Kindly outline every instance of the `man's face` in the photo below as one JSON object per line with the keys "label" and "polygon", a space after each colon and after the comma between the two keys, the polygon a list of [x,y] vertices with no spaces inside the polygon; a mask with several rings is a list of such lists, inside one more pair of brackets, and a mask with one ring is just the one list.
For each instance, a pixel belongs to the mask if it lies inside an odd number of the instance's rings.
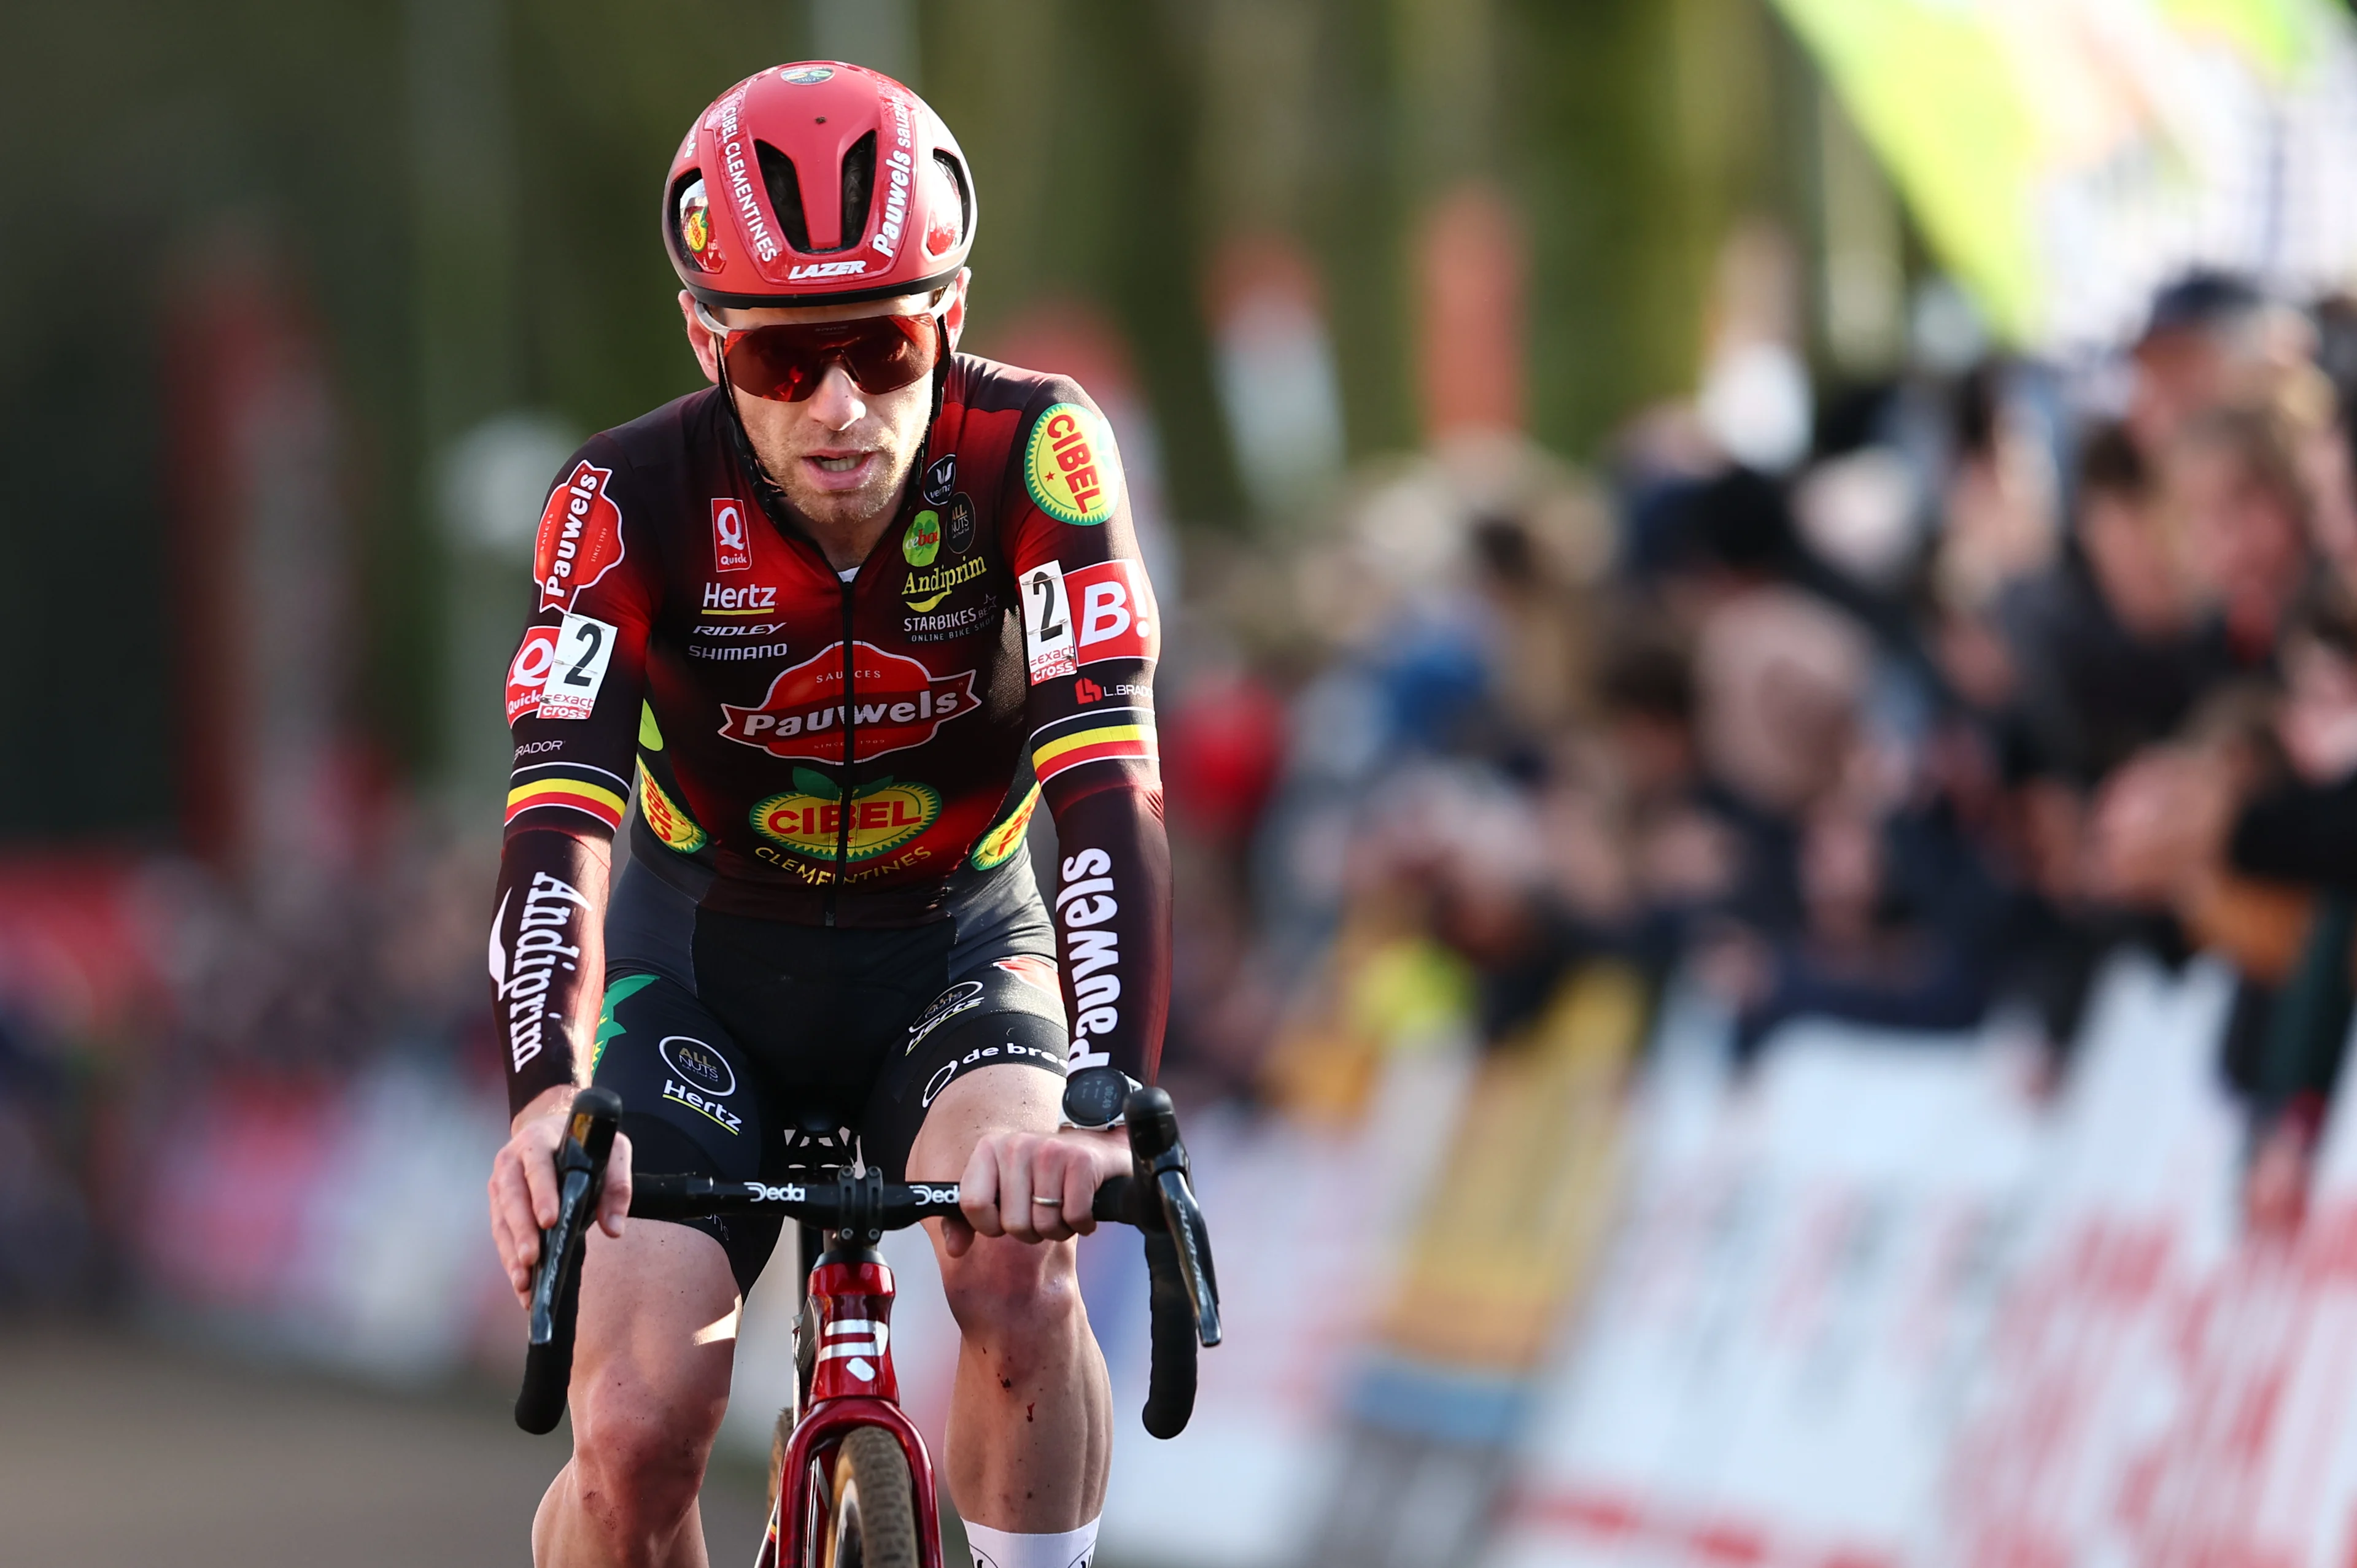
{"label": "man's face", "polygon": [[[852,528],[888,517],[897,506],[921,445],[931,409],[932,378],[930,374],[897,391],[877,394],[861,390],[840,363],[829,365],[815,392],[802,401],[789,403],[757,397],[728,387],[758,456],[794,508],[822,529]],[[893,300],[802,308],[727,309],[710,313],[729,328],[780,323],[808,323],[888,314],[920,314],[927,300],[913,295]],[[689,337],[708,379],[720,380],[716,338],[697,321],[692,297],[683,290],[679,297]]]}

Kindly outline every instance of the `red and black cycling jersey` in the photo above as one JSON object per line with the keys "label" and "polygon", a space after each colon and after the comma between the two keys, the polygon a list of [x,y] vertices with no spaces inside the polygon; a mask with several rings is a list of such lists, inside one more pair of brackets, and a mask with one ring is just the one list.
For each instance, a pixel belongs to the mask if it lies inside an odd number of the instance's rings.
{"label": "red and black cycling jersey", "polygon": [[506,700],[515,749],[490,962],[514,1107],[585,1070],[598,1004],[607,844],[636,801],[633,855],[713,911],[819,926],[907,927],[942,918],[956,879],[991,873],[1020,854],[1030,813],[1043,794],[1057,822],[1061,874],[1053,899],[1075,1068],[1107,1064],[1151,1079],[1167,1005],[1168,872],[1150,688],[1160,633],[1108,424],[1075,383],[959,355],[947,366],[940,410],[894,520],[854,574],[834,571],[772,486],[757,489],[719,392],[707,388],[589,440],[556,478],[535,541],[534,613],[509,671]]}

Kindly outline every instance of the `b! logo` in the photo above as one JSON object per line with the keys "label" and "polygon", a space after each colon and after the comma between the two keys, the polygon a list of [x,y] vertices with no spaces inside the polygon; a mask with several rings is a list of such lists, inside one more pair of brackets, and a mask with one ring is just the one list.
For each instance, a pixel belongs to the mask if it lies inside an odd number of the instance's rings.
{"label": "b! logo", "polygon": [[713,498],[711,504],[716,573],[728,573],[750,570],[752,560],[745,509],[741,502],[732,498]]}
{"label": "b! logo", "polygon": [[660,1056],[671,1069],[695,1087],[713,1096],[724,1098],[734,1092],[736,1086],[733,1071],[723,1056],[705,1042],[681,1035],[662,1037],[658,1047]]}

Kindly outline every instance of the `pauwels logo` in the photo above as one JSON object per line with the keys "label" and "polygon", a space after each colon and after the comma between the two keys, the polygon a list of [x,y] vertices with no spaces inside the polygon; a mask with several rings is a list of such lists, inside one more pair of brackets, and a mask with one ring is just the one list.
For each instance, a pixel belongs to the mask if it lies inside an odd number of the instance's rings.
{"label": "pauwels logo", "polygon": [[576,972],[581,949],[576,910],[586,919],[589,902],[571,885],[545,872],[535,872],[525,892],[511,950],[502,939],[511,890],[503,897],[491,929],[488,961],[500,1002],[505,1005],[511,1070],[518,1072],[544,1049],[545,1027],[554,1020],[544,1003],[557,971]]}
{"label": "pauwels logo", "polygon": [[[849,720],[858,732],[858,758],[863,761],[928,743],[944,723],[977,709],[973,670],[938,678],[920,661],[858,640],[852,645],[854,698]],[[720,736],[779,757],[838,762],[844,758],[844,648],[839,641],[778,675],[758,706],[745,707],[724,703]]]}
{"label": "pauwels logo", "polygon": [[716,573],[731,573],[750,570],[752,560],[744,504],[734,498],[713,498],[710,503],[713,530]]}
{"label": "pauwels logo", "polygon": [[596,467],[584,459],[550,496],[536,534],[533,570],[540,594],[539,609],[562,608],[570,612],[580,592],[599,581],[625,554],[620,512],[607,492],[613,470]]}
{"label": "pauwels logo", "polygon": [[1092,846],[1060,862],[1060,886],[1055,900],[1057,920],[1062,927],[1067,968],[1071,981],[1077,1015],[1068,1068],[1073,1071],[1111,1063],[1109,1052],[1091,1047],[1091,1039],[1113,1034],[1119,1027],[1121,986],[1118,972],[1118,933],[1108,926],[1119,912],[1110,855]]}

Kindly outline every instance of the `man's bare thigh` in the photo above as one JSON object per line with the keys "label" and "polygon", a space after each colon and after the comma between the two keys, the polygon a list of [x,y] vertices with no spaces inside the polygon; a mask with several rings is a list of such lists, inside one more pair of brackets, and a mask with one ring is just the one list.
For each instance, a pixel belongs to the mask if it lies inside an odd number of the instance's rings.
{"label": "man's bare thigh", "polygon": [[593,1230],[583,1270],[574,1387],[576,1423],[585,1408],[630,1420],[716,1420],[728,1391],[739,1301],[726,1255],[712,1236],[684,1226],[641,1219],[630,1220],[619,1240]]}
{"label": "man's bare thigh", "polygon": [[977,1143],[987,1133],[1003,1132],[1053,1133],[1059,1124],[1063,1079],[1035,1068],[1010,1065],[985,1067],[952,1080],[931,1107],[912,1145],[907,1165],[909,1180],[949,1182],[958,1180]]}

